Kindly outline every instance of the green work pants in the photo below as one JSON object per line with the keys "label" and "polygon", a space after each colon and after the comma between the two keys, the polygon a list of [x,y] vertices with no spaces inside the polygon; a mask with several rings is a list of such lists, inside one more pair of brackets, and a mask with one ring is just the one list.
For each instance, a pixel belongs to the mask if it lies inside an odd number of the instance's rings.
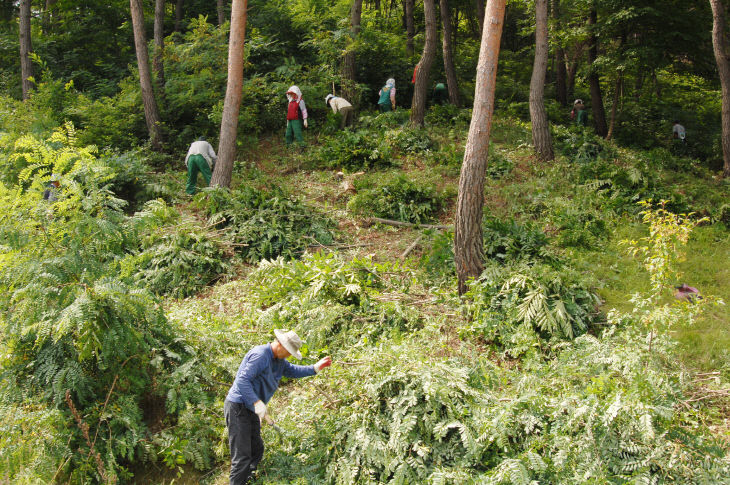
{"label": "green work pants", "polygon": [[380,104],[378,105],[381,112],[388,112],[392,111],[392,108],[391,103],[386,103],[388,104]]}
{"label": "green work pants", "polygon": [[304,144],[302,133],[302,121],[297,119],[298,120],[288,120],[286,130],[285,139],[286,145],[291,145],[295,137],[298,144]]}
{"label": "green work pants", "polygon": [[352,126],[354,121],[354,107],[348,106],[338,110],[341,116],[340,123],[340,129],[343,129],[348,126]]}
{"label": "green work pants", "polygon": [[201,155],[191,155],[188,159],[187,169],[188,167],[188,175],[186,188],[186,192],[191,195],[195,194],[198,175],[198,173],[202,173],[207,185],[210,186],[211,174],[211,170],[205,158]]}

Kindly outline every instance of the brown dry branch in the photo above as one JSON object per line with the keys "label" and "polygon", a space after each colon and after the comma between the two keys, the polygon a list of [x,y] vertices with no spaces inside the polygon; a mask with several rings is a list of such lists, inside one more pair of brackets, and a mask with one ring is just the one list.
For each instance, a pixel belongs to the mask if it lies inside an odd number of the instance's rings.
{"label": "brown dry branch", "polygon": [[116,484],[117,481],[116,476],[107,477],[106,469],[99,453],[95,449],[89,435],[89,425],[83,421],[70,396],[70,390],[67,389],[65,395],[66,402],[73,415],[80,430],[89,447],[89,456],[93,457],[96,463],[98,472],[101,478],[104,483]]}

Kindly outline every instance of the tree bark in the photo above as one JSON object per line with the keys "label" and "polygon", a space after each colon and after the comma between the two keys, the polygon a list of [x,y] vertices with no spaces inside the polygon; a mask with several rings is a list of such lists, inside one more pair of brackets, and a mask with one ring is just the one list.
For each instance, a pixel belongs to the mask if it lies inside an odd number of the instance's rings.
{"label": "tree bark", "polygon": [[[567,73],[565,59],[565,53],[563,48],[559,41],[557,42],[555,50],[555,59],[556,91],[556,99],[561,105],[565,106],[568,104],[567,89]],[[553,0],[553,6],[552,13],[557,29],[560,29],[560,4],[559,0]]]}
{"label": "tree bark", "polygon": [[409,57],[414,55],[414,38],[415,34],[414,19],[414,0],[405,0],[405,8],[407,40],[406,47],[407,53]]}
{"label": "tree bark", "polygon": [[610,140],[613,136],[617,114],[620,95],[622,87],[623,75],[623,71],[619,70],[617,74],[616,84],[615,84],[609,124],[608,132],[605,139]]}
{"label": "tree bark", "polygon": [[224,24],[226,20],[225,15],[225,1],[223,0],[217,0],[217,9],[218,25],[220,26]]}
{"label": "tree bark", "polygon": [[162,147],[162,141],[160,117],[158,107],[155,99],[152,85],[146,37],[144,27],[144,20],[142,8],[140,0],[130,0],[130,5],[139,75],[140,79],[141,93],[144,107],[145,117],[152,147],[155,151],[160,151]]}
{"label": "tree bark", "polygon": [[21,76],[22,100],[28,100],[33,86],[30,78],[33,78],[33,69],[30,54],[32,50],[31,31],[31,0],[21,0],[19,6],[19,32],[20,54]]}
{"label": "tree bark", "polygon": [[177,0],[175,6],[175,21],[174,30],[179,33],[182,32],[182,24],[183,14],[184,0]]}
{"label": "tree bark", "polygon": [[725,178],[730,177],[730,63],[728,59],[727,43],[725,35],[725,13],[724,6],[721,0],[710,0],[713,16],[713,22],[712,37],[714,54],[720,79],[722,96],[721,123],[721,140],[723,152],[723,175]]}
{"label": "tree bark", "polygon": [[245,38],[248,0],[233,0],[232,7],[228,59],[228,73],[227,86],[222,117],[218,154],[218,160],[211,181],[211,186],[230,187],[234,162],[236,155],[237,126],[242,96]]}
{"label": "tree bark", "polygon": [[440,0],[440,9],[442,24],[442,44],[444,67],[446,75],[450,103],[459,107],[461,103],[460,98],[451,45],[452,35],[452,24],[448,0]]}
{"label": "tree bark", "polygon": [[343,58],[342,69],[343,84],[342,89],[344,97],[353,103],[358,104],[356,85],[356,72],[354,42],[359,34],[361,26],[362,0],[354,0],[351,9],[351,34],[352,40]]}
{"label": "tree bark", "polygon": [[42,23],[44,32],[50,32],[53,30],[54,18],[55,15],[54,12],[57,0],[46,0],[45,6],[43,14],[43,21]]}
{"label": "tree bark", "polygon": [[155,7],[154,30],[154,39],[155,49],[153,63],[156,76],[156,82],[158,90],[158,94],[161,98],[164,97],[165,78],[163,57],[164,53],[164,27],[165,5],[165,0],[155,0]]}
{"label": "tree bark", "polygon": [[536,27],[535,36],[536,46],[530,87],[529,102],[532,130],[533,145],[540,160],[547,161],[554,159],[549,126],[544,100],[544,90],[549,49],[548,44],[548,9],[547,0],[535,0],[536,16]]}
{"label": "tree bark", "polygon": [[423,53],[417,67],[416,79],[412,101],[412,105],[410,121],[413,126],[423,126],[424,122],[428,89],[428,82],[431,69],[436,52],[436,44],[437,34],[435,5],[434,0],[424,0],[424,5],[425,27],[426,31],[424,48]]}
{"label": "tree bark", "polygon": [[488,0],[485,15],[485,27],[483,31],[476,77],[476,84],[473,111],[459,183],[455,223],[454,258],[458,281],[459,294],[463,295],[467,289],[467,281],[480,275],[483,269],[483,249],[482,226],[484,199],[484,189],[492,116],[494,108],[494,98],[501,36],[504,22],[505,0]]}
{"label": "tree bark", "polygon": [[477,17],[479,28],[479,39],[483,38],[482,37],[484,24],[485,9],[484,0],[476,0],[476,7]]}
{"label": "tree bark", "polygon": [[590,46],[588,54],[590,67],[589,83],[590,85],[592,111],[597,135],[605,137],[608,131],[605,112],[600,85],[600,79],[595,64],[597,58],[598,46],[598,40],[595,31],[597,23],[597,12],[594,3],[591,8],[589,23],[591,27],[590,42]]}

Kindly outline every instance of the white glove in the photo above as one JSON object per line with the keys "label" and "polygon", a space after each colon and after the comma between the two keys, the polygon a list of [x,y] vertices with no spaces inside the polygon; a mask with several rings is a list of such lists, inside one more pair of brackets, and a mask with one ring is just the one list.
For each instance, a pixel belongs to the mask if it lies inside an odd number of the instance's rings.
{"label": "white glove", "polygon": [[322,370],[322,369],[331,365],[332,361],[330,357],[329,356],[324,358],[319,361],[314,365],[314,369],[317,373]]}
{"label": "white glove", "polygon": [[260,400],[254,403],[254,410],[257,415],[262,423],[264,419],[265,414],[266,416],[267,409],[266,405]]}
{"label": "white glove", "polygon": [[306,118],[305,120],[304,118],[303,123],[304,128],[308,128],[308,122]]}

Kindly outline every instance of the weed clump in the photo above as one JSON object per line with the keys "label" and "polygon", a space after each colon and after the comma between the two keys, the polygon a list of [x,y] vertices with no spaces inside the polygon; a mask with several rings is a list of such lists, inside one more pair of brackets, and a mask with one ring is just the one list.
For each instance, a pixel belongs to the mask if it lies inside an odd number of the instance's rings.
{"label": "weed clump", "polygon": [[328,168],[334,168],[351,171],[366,170],[390,167],[393,163],[391,156],[391,149],[382,137],[375,136],[369,131],[360,130],[355,132],[349,131],[340,132],[324,141],[322,146],[314,156],[318,165]]}

